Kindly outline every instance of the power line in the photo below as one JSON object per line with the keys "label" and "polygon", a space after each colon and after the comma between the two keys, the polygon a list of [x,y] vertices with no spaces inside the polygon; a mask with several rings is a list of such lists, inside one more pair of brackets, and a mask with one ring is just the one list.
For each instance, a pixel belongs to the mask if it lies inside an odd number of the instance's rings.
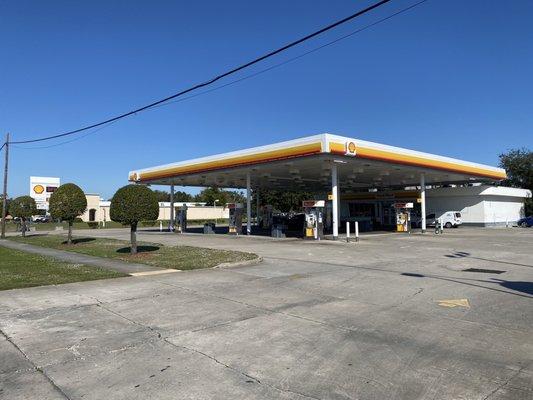
{"label": "power line", "polygon": [[[428,1],[429,0],[421,0],[390,15],[349,33],[289,59],[264,69],[225,84],[172,101],[157,105],[151,108],[152,110],[158,108],[167,106],[207,94],[224,88],[252,78],[295,61],[324,48],[330,46],[359,33],[406,12]],[[24,146],[12,146],[19,149],[42,149],[56,147],[76,141],[98,132],[117,122],[118,121],[113,121],[112,123],[106,124],[95,130],[91,131],[86,134],[73,139],[50,145],[42,146],[34,146],[30,147]]]}
{"label": "power line", "polygon": [[[86,134],[76,137],[72,139],[50,145],[38,146],[33,146],[29,147],[25,146],[17,146],[13,145],[12,147],[19,149],[43,149],[55,147],[63,145],[80,140],[88,136],[98,132],[118,122],[120,120],[116,120],[114,121],[106,124],[99,127],[98,128],[88,132]],[[10,142],[10,144],[11,144],[16,142]]]}
{"label": "power line", "polygon": [[269,58],[332,29],[338,26],[354,19],[391,1],[392,0],[382,0],[353,14],[327,26],[279,48],[255,59],[205,81],[167,97],[144,106],[97,123],[64,133],[49,136],[35,139],[10,142],[14,144],[19,144],[36,142],[48,140],[71,135],[87,130],[104,125],[143,111],[166,102],[173,99],[195,90],[212,84],[217,81]]}
{"label": "power line", "polygon": [[365,26],[340,37],[315,48],[305,52],[299,55],[254,73],[214,88],[210,89],[188,96],[184,98],[168,102],[154,106],[153,108],[157,108],[166,106],[180,102],[212,92],[240,82],[249,79],[290,63],[304,57],[317,51],[341,41],[363,31],[388,20],[428,1],[429,0],[422,0],[390,15]]}

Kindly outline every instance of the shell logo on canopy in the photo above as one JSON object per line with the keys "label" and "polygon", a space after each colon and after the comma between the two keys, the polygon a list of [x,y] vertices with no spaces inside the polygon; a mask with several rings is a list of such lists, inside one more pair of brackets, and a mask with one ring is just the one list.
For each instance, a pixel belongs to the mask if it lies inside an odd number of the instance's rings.
{"label": "shell logo on canopy", "polygon": [[352,141],[348,142],[346,142],[345,149],[345,151],[346,155],[350,155],[355,156],[356,154],[356,146],[354,142]]}
{"label": "shell logo on canopy", "polygon": [[38,184],[33,187],[33,191],[37,194],[41,194],[43,193],[45,189],[42,185]]}

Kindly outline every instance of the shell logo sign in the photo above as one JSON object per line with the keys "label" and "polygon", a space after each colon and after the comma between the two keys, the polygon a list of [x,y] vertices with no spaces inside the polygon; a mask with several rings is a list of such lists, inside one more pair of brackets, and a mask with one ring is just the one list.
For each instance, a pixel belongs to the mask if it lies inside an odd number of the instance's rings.
{"label": "shell logo sign", "polygon": [[60,179],[56,177],[44,177],[30,176],[30,181],[29,192],[30,196],[34,199],[39,210],[48,210],[48,205],[49,199],[52,194],[60,185]]}
{"label": "shell logo sign", "polygon": [[354,142],[350,141],[351,142],[347,142],[345,146],[345,151],[346,155],[356,156],[356,146]]}
{"label": "shell logo sign", "polygon": [[44,191],[45,190],[43,186],[39,184],[33,187],[33,191],[37,194],[42,194]]}

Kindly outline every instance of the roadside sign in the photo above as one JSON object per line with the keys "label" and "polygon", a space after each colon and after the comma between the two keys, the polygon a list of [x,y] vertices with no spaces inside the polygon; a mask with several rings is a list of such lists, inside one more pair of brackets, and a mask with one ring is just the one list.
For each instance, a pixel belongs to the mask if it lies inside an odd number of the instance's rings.
{"label": "roadside sign", "polygon": [[414,207],[413,203],[411,202],[407,203],[394,203],[394,208],[399,209],[409,209]]}
{"label": "roadside sign", "polygon": [[325,201],[323,200],[305,200],[302,202],[302,206],[305,208],[321,207],[325,207]]}

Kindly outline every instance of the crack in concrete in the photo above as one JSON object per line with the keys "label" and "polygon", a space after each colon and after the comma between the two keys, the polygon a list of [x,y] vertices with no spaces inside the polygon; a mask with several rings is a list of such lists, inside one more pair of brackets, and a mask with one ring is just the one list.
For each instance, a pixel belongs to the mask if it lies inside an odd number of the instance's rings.
{"label": "crack in concrete", "polygon": [[198,350],[181,345],[177,345],[169,341],[165,337],[164,341],[177,348],[186,349],[184,350],[190,351],[208,358],[209,359],[222,366],[242,375],[247,378],[252,380],[261,385],[264,385],[273,389],[286,393],[295,394],[304,398],[316,400],[320,400],[320,398],[309,395],[299,392],[288,389],[285,389],[268,383],[263,381],[263,382],[257,378],[251,375],[239,370],[234,367],[219,360],[213,356]]}
{"label": "crack in concrete", "polygon": [[254,308],[270,314],[278,314],[295,318],[334,328],[335,329],[346,331],[355,332],[355,330],[336,325],[334,325],[321,321],[310,318],[276,310],[275,308],[269,308],[263,307],[248,303],[225,297],[209,294],[202,293],[192,289],[183,287],[169,283],[163,283],[165,284],[177,287],[182,289],[187,290],[196,295],[203,297],[211,298],[228,301],[241,305],[248,307]]}
{"label": "crack in concrete", "polygon": [[[279,391],[298,395],[308,399],[320,400],[320,398],[311,396],[295,391],[278,387],[268,383],[262,382],[257,378],[220,361],[214,357],[195,349],[190,348],[185,346],[177,345],[169,341],[168,337],[164,337],[158,330],[148,325],[143,324],[106,307],[97,298],[93,298],[99,303],[96,305],[107,311],[130,322],[131,323],[149,330],[157,334],[157,338],[174,347],[183,349],[194,352],[206,357],[223,366],[246,377],[255,381],[256,383],[265,385],[271,388]],[[224,324],[220,324],[204,328],[196,331],[204,330],[222,325],[226,325],[237,321],[231,321]],[[243,320],[255,318],[255,316],[247,318]]]}
{"label": "crack in concrete", "polygon": [[510,382],[512,380],[520,374],[520,373],[527,367],[524,366],[520,367],[516,373],[512,375],[507,379],[499,385],[485,397],[481,400],[487,400],[497,393],[499,391],[508,385]]}
{"label": "crack in concrete", "polygon": [[[97,301],[96,306],[100,307],[110,313],[126,320],[133,324],[149,330],[157,334],[157,338],[177,348],[182,348],[204,356],[229,369],[257,382],[259,384],[263,384],[269,387],[282,392],[294,394],[310,399],[316,400],[320,400],[319,398],[307,395],[291,390],[278,387],[261,381],[257,378],[220,361],[214,357],[195,349],[184,346],[177,345],[169,341],[167,337],[165,337],[156,329],[148,325],[143,324],[106,307],[100,300],[95,297],[90,297]],[[219,326],[230,324],[237,321],[231,321],[224,324],[219,324],[198,330],[199,331]],[[255,318],[256,316],[246,318],[242,320]],[[259,307],[249,306],[259,309]],[[219,298],[216,296],[209,296],[212,297]]]}
{"label": "crack in concrete", "polygon": [[32,369],[42,374],[45,378],[57,392],[67,400],[71,400],[69,396],[57,385],[54,381],[40,366],[36,365],[20,347],[15,344],[11,337],[6,334],[1,328],[0,332],[12,346],[18,350],[28,362],[32,365]]}

